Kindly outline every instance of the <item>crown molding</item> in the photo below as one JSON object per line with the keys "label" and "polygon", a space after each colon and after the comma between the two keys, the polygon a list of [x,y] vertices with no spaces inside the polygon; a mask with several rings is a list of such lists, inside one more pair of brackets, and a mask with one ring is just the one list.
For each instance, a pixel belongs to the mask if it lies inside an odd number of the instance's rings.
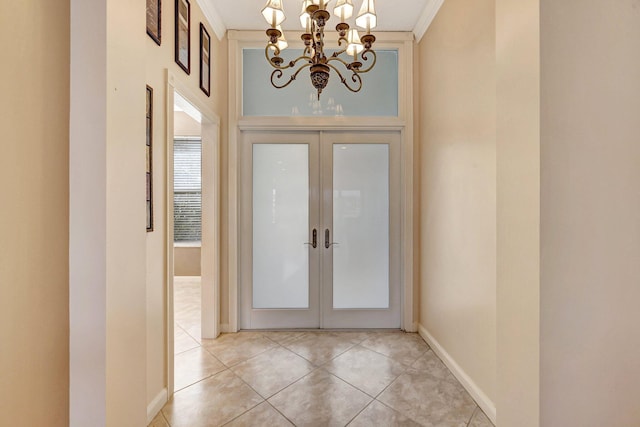
{"label": "crown molding", "polygon": [[430,26],[444,2],[446,0],[429,0],[422,13],[419,19],[414,28],[413,32],[415,36],[416,41],[418,44]]}
{"label": "crown molding", "polygon": [[212,29],[217,36],[218,40],[222,40],[226,34],[227,28],[222,19],[218,11],[214,5],[212,0],[196,0],[198,4],[202,10]]}

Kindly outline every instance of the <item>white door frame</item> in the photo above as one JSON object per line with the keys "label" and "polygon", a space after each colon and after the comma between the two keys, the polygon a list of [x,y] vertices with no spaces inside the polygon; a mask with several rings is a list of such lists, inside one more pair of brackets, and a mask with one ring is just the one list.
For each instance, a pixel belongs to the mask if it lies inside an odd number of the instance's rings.
{"label": "white door frame", "polygon": [[[241,329],[282,328],[399,328],[401,323],[400,248],[400,132],[383,131],[334,131],[330,132],[294,131],[272,131],[244,131],[241,140],[242,160],[240,167],[241,180],[240,203],[241,228],[240,245],[240,306],[239,311]],[[389,309],[333,309],[332,299],[333,289],[331,284],[334,248],[325,248],[324,229],[334,232],[332,187],[333,147],[337,144],[381,144],[389,146],[389,224],[390,228],[389,251]],[[253,225],[252,194],[253,149],[256,144],[303,144],[309,146],[309,242],[313,228],[317,233],[317,249],[309,248],[309,309],[255,309],[252,304],[253,274]]]}
{"label": "white door frame", "polygon": [[167,295],[166,337],[167,347],[167,388],[169,399],[173,395],[174,383],[174,305],[173,297],[174,291],[174,219],[173,212],[174,194],[173,190],[174,170],[174,144],[174,92],[177,92],[199,110],[202,117],[201,127],[202,149],[202,226],[201,249],[201,264],[201,297],[202,311],[201,324],[202,338],[216,338],[220,332],[220,262],[220,231],[219,227],[220,209],[220,144],[219,137],[220,119],[207,104],[200,101],[198,96],[194,95],[189,87],[177,79],[167,68],[166,73],[166,173],[166,198],[167,202],[166,217],[166,247],[167,267],[166,271]]}
{"label": "white door frame", "polygon": [[[228,273],[229,317],[228,322],[222,325],[223,332],[237,332],[239,328],[239,226],[240,222],[239,197],[239,145],[242,130],[297,130],[320,131],[342,130],[367,131],[378,130],[401,131],[401,240],[401,258],[402,304],[401,329],[412,332],[417,331],[417,319],[414,310],[414,297],[417,287],[414,281],[414,139],[413,58],[414,38],[413,33],[395,32],[384,33],[384,39],[375,43],[378,49],[398,49],[399,55],[399,115],[393,118],[363,117],[336,118],[330,117],[242,117],[242,48],[264,48],[264,33],[259,31],[239,31],[229,30],[227,34],[229,42],[229,87],[228,196]],[[297,33],[291,33],[290,37],[292,47],[296,47]]]}

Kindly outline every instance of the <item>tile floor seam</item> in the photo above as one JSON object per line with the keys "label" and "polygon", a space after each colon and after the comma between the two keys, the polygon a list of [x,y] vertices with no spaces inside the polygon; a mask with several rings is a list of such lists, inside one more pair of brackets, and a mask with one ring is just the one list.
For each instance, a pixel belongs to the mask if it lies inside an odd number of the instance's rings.
{"label": "tile floor seam", "polygon": [[227,364],[221,361],[219,357],[218,357],[204,346],[201,345],[202,348],[214,357],[227,368],[230,369],[244,362],[252,359],[276,347],[272,347],[265,349],[258,353],[252,356],[247,359],[242,360],[234,364]]}
{"label": "tile floor seam", "polygon": [[381,400],[378,400],[376,397],[375,401],[382,405],[386,408],[408,419],[421,426],[425,426],[421,422],[406,414],[395,409],[385,403]]}
{"label": "tile floor seam", "polygon": [[479,406],[476,406],[476,407],[468,421],[466,425],[466,427],[469,427],[470,424],[473,419],[479,408]]}
{"label": "tile floor seam", "polygon": [[192,383],[181,388],[176,390],[174,388],[174,393],[172,394],[175,394],[199,383],[206,380],[218,375],[226,371],[231,371],[229,370],[231,369],[227,368],[223,370],[215,373],[216,374],[211,374],[203,378]]}
{"label": "tile floor seam", "polygon": [[[194,337],[193,335],[188,332],[187,328],[182,327],[178,322],[174,322],[181,330],[191,338],[201,346],[202,346],[201,338]],[[175,329],[174,331],[174,338],[175,336]]]}
{"label": "tile floor seam", "polygon": [[408,365],[399,361],[396,360],[390,356],[360,344],[356,345],[382,356],[392,361],[396,362],[406,368],[405,369],[405,370],[409,368],[419,359],[430,350],[430,349],[421,354],[413,363],[412,361],[412,365]]}
{"label": "tile floor seam", "polygon": [[177,353],[174,353],[174,357],[180,355],[181,355],[190,351],[192,351],[199,348],[202,348],[202,346],[198,346],[185,350],[181,351]]}
{"label": "tile floor seam", "polygon": [[295,427],[296,427],[295,423],[290,419],[283,413],[277,408],[271,404],[267,399],[265,402],[278,413]]}
{"label": "tile floor seam", "polygon": [[161,416],[163,420],[164,420],[168,427],[172,427],[171,425],[165,416],[162,410],[162,408],[159,413]]}
{"label": "tile floor seam", "polygon": [[[374,400],[378,400],[378,396],[379,397],[394,383],[398,380],[400,376],[406,373],[406,368],[405,371],[402,373],[396,376],[387,386],[383,388],[383,390],[378,393],[374,398]],[[380,403],[384,403],[380,401]],[[387,406],[389,405],[384,405]]]}
{"label": "tile floor seam", "polygon": [[[277,341],[267,335],[263,334],[260,335],[267,339],[282,347],[284,347],[283,343]],[[301,335],[301,336],[294,338],[286,342],[293,342],[298,340],[302,338],[306,335],[307,335],[307,332],[306,332]]]}
{"label": "tile floor seam", "polygon": [[376,400],[378,396],[386,390],[391,384],[397,380],[399,376],[400,376],[406,372],[406,368],[404,369],[402,373],[398,374],[388,385],[384,387],[382,391],[380,392],[375,396],[372,395],[361,389],[355,385],[350,383],[349,381],[339,376],[339,375],[327,370],[324,366],[336,359],[332,359],[332,360],[319,367],[319,368],[323,369],[329,373],[330,374],[336,377],[350,385],[355,388],[361,391],[372,398],[372,399]]}
{"label": "tile floor seam", "polygon": [[[258,407],[260,405],[266,402],[267,401],[263,399],[263,401],[252,407],[248,409],[242,413],[230,420],[219,426],[222,427],[226,426],[234,421],[239,418]],[[252,389],[253,391],[257,393],[256,391]]]}
{"label": "tile floor seam", "polygon": [[275,396],[283,392],[295,384],[301,381],[318,370],[322,368],[318,367],[315,367],[314,365],[314,369],[302,377],[288,385],[276,393],[275,393],[267,399],[265,399],[267,402]]}
{"label": "tile floor seam", "polygon": [[376,398],[375,401],[383,405],[387,408],[397,413],[421,426],[425,426],[423,424],[409,415],[398,410],[394,408],[382,401]]}
{"label": "tile floor seam", "polygon": [[[239,375],[234,372],[230,367],[229,369],[230,371],[243,382],[250,388],[259,396],[263,399],[264,402],[269,401],[267,400],[282,391],[284,388],[274,393],[268,397],[266,398],[252,386]],[[247,361],[249,360],[251,359],[247,359]],[[243,363],[245,362],[240,362]],[[237,366],[240,364],[236,365]]]}
{"label": "tile floor seam", "polygon": [[[405,363],[398,361],[396,359],[396,361],[404,366],[407,366],[408,368],[412,367],[412,365],[429,351],[431,350],[430,347],[426,351],[420,354],[412,363],[408,365]],[[386,357],[392,360],[394,360],[391,356],[385,354],[364,345],[360,345],[361,347],[366,348],[366,349]]]}
{"label": "tile floor seam", "polygon": [[[431,351],[434,355],[442,364],[449,374],[459,383],[459,381],[457,378],[449,368],[433,349],[432,350],[429,346],[429,350],[419,357],[411,366],[412,369],[418,369],[413,367],[420,359]],[[481,410],[478,403],[472,395],[465,389],[465,391],[469,396],[472,400],[476,406],[476,407],[465,427],[469,427],[473,418],[478,410]]]}
{"label": "tile floor seam", "polygon": [[372,399],[372,401],[375,400],[375,396],[373,396],[360,388],[335,374],[329,371],[323,367],[319,367],[319,369],[321,369],[328,373],[329,375],[333,376],[339,380],[354,388],[363,393]]}
{"label": "tile floor seam", "polygon": [[314,366],[318,368],[320,368],[327,363],[331,361],[350,350],[353,346],[348,348],[342,352],[320,364],[317,364],[307,358],[301,354],[290,348],[286,347],[285,348],[290,351],[306,360]]}
{"label": "tile floor seam", "polygon": [[352,418],[346,423],[344,427],[348,427],[351,423],[353,423],[356,418],[376,401],[374,397],[370,402],[366,405]]}
{"label": "tile floor seam", "polygon": [[[364,394],[370,400],[364,405],[363,409],[370,405],[375,399],[366,393],[349,383],[327,371],[327,370],[321,367],[318,367],[311,372],[288,386],[284,389],[274,395],[270,397],[270,399],[283,392],[290,387],[316,372],[321,370],[331,377],[333,377],[338,380],[350,387],[351,387]],[[297,424],[287,417],[285,416],[286,419],[291,422],[294,426],[298,427],[298,424]],[[278,408],[273,405],[267,400],[268,403],[281,413],[282,413]],[[354,417],[342,426],[346,427],[355,417]],[[360,410],[356,416],[359,415],[362,410]]]}

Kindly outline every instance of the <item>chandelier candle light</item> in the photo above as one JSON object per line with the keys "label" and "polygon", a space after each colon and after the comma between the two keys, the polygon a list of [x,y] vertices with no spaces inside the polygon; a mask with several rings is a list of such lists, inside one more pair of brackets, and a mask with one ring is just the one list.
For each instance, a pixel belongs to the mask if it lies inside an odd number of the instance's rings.
{"label": "chandelier candle light", "polygon": [[[342,84],[352,92],[358,92],[362,87],[361,74],[369,72],[375,66],[377,57],[372,47],[376,39],[371,31],[377,24],[374,0],[364,0],[359,13],[355,20],[356,25],[367,32],[360,37],[357,29],[350,27],[346,20],[352,17],[354,8],[352,0],[337,0],[333,12],[340,21],[336,28],[338,36],[338,46],[343,48],[331,54],[328,58],[325,53],[324,29],[331,15],[327,7],[330,1],[318,0],[303,0],[300,22],[304,31],[301,37],[305,47],[303,55],[286,64],[280,53],[288,46],[281,27],[285,17],[282,0],[269,0],[261,12],[270,26],[266,33],[269,39],[265,51],[268,62],[275,69],[271,75],[271,84],[278,89],[286,87],[293,82],[302,70],[309,68],[312,84],[318,93],[318,98],[327,85],[332,68],[337,74]],[[351,73],[351,83],[346,79],[336,65],[340,66],[345,74]],[[287,70],[292,72],[288,80],[284,75]]]}

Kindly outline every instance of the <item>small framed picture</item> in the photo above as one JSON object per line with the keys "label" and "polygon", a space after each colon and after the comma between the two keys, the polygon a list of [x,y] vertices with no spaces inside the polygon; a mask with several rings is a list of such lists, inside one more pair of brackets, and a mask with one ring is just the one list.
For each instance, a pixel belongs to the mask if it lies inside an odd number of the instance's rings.
{"label": "small framed picture", "polygon": [[155,44],[161,45],[161,0],[146,0],[146,28],[147,34],[157,43]]}
{"label": "small framed picture", "polygon": [[175,62],[188,74],[190,74],[190,4],[188,0],[175,0]]}
{"label": "small framed picture", "polygon": [[146,229],[148,233],[154,230],[153,217],[153,201],[152,180],[153,182],[152,165],[153,119],[153,89],[147,85],[146,88],[146,165]]}
{"label": "small framed picture", "polygon": [[205,27],[201,22],[200,24],[200,87],[207,96],[210,96],[210,83],[211,79],[210,62],[210,36]]}

